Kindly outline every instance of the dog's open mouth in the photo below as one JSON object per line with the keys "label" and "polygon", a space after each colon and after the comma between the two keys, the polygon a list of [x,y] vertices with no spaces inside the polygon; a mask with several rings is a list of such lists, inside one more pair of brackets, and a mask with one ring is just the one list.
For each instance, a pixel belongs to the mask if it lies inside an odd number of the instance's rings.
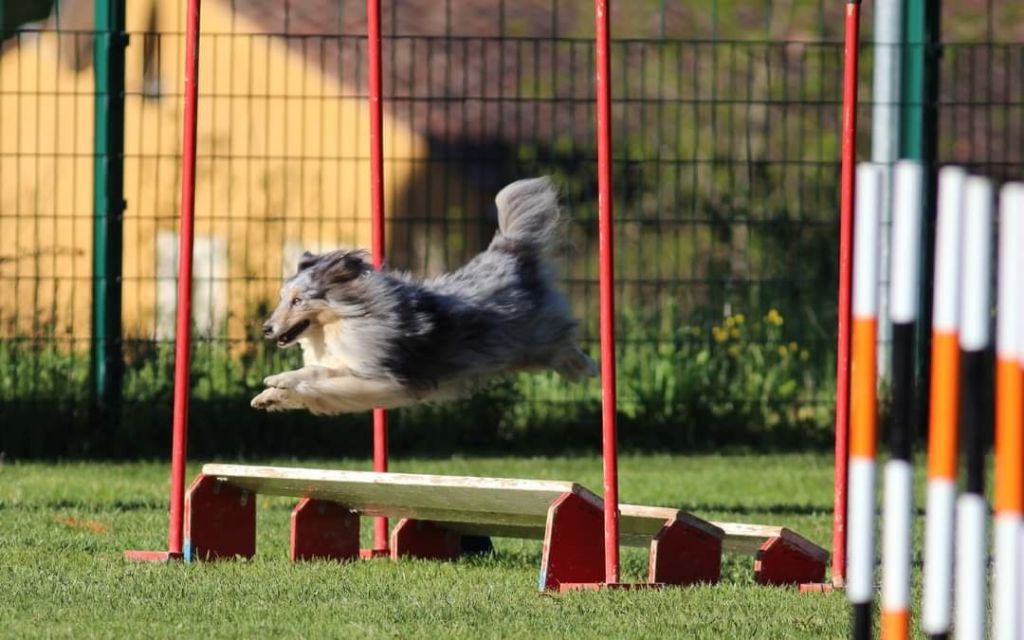
{"label": "dog's open mouth", "polygon": [[286,346],[291,343],[301,335],[310,325],[310,320],[302,320],[290,329],[280,335],[277,339],[278,346]]}

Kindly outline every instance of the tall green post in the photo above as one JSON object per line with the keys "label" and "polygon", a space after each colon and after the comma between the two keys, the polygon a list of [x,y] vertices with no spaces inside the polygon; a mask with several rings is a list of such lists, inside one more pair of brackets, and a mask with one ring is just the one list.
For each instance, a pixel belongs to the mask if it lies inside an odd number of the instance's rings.
{"label": "tall green post", "polygon": [[123,181],[125,51],[127,44],[125,29],[125,0],[95,0],[94,68],[95,72],[93,243],[93,285],[92,350],[91,357],[94,407],[110,415],[117,415],[122,393],[123,368],[121,303],[122,297],[122,261],[124,197]]}
{"label": "tall green post", "polygon": [[940,0],[905,0],[904,45],[902,52],[902,77],[900,154],[902,158],[920,160],[930,165],[934,164],[936,149],[936,108],[939,50],[939,28]]}
{"label": "tall green post", "polygon": [[[941,0],[905,0],[901,78],[900,157],[922,161],[926,171],[925,190],[923,194],[921,270],[922,282],[931,282],[934,260],[934,227],[936,212],[937,168],[937,107],[939,66],[941,53],[940,38]],[[920,309],[915,362],[917,363],[916,378],[922,385],[927,385],[930,368],[930,345],[932,306],[932,289],[926,286],[920,288]],[[919,424],[928,424],[928,410],[927,393],[917,393]]]}

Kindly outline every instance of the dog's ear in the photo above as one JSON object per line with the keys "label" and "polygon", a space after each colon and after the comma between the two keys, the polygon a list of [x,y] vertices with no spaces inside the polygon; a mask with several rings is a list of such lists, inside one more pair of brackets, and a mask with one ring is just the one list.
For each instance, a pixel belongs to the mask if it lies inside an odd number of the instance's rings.
{"label": "dog's ear", "polygon": [[367,260],[369,254],[361,249],[353,251],[336,251],[322,257],[320,266],[321,270],[321,275],[325,280],[336,283],[346,282],[359,277],[372,269]]}
{"label": "dog's ear", "polygon": [[308,251],[305,251],[300,258],[297,267],[297,271],[301,272],[311,268],[319,261],[321,257]]}

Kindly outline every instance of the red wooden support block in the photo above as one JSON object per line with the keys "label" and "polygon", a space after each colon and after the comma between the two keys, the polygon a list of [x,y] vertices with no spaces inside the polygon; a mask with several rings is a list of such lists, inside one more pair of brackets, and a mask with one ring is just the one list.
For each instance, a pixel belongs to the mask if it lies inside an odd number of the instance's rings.
{"label": "red wooden support block", "polygon": [[722,534],[720,529],[716,535],[685,520],[675,519],[668,521],[651,542],[649,554],[649,566],[648,579],[650,583],[662,583],[671,585],[714,584],[720,580],[722,553]]}
{"label": "red wooden support block", "polygon": [[367,560],[379,558],[390,558],[391,554],[390,550],[386,549],[381,549],[365,548],[360,550],[359,557],[361,559]]}
{"label": "red wooden support block", "polygon": [[185,537],[184,554],[186,561],[225,559],[238,556],[248,559],[255,554],[256,524],[255,493],[235,487],[212,476],[200,474],[191,485],[185,497],[184,532]]}
{"label": "red wooden support block", "polygon": [[605,579],[604,553],[603,513],[601,504],[574,493],[566,493],[555,500],[548,509],[539,582],[540,590],[559,589],[563,583],[579,588],[582,583],[593,584],[603,583]]}
{"label": "red wooden support block", "polygon": [[813,583],[804,583],[799,586],[800,593],[830,593],[843,587],[830,583],[817,582]]}
{"label": "red wooden support block", "polygon": [[615,583],[601,582],[571,583],[565,582],[560,584],[558,589],[560,593],[575,591],[626,591],[649,590],[659,590],[666,586],[662,583],[648,583],[644,582],[636,583],[621,582]]}
{"label": "red wooden support block", "polygon": [[459,557],[461,550],[461,536],[432,522],[405,518],[400,521],[392,530],[390,542],[391,558],[396,560],[402,557],[408,557],[443,560],[452,560]]}
{"label": "red wooden support block", "polygon": [[124,555],[126,560],[134,562],[159,563],[168,563],[174,561],[181,561],[183,558],[183,554],[169,551],[125,550]]}
{"label": "red wooden support block", "polygon": [[805,583],[822,583],[825,577],[827,557],[817,557],[796,545],[779,537],[773,537],[763,543],[756,555],[754,564],[755,582],[764,585],[797,585]]}
{"label": "red wooden support block", "polygon": [[292,561],[323,559],[347,561],[359,558],[359,516],[342,505],[334,502],[304,498],[296,505],[291,514],[290,557]]}

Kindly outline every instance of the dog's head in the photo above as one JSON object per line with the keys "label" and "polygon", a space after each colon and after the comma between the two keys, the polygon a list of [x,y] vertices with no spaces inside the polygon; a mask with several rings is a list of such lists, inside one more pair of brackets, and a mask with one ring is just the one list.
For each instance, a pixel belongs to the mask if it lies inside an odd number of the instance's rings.
{"label": "dog's head", "polygon": [[350,286],[353,281],[373,270],[367,260],[367,252],[360,250],[337,250],[318,255],[306,252],[299,261],[297,273],[283,284],[278,305],[263,326],[263,333],[268,339],[275,340],[280,347],[287,347],[294,343],[315,323],[324,323],[323,313],[330,311],[328,299],[329,294],[337,294],[339,290]]}

